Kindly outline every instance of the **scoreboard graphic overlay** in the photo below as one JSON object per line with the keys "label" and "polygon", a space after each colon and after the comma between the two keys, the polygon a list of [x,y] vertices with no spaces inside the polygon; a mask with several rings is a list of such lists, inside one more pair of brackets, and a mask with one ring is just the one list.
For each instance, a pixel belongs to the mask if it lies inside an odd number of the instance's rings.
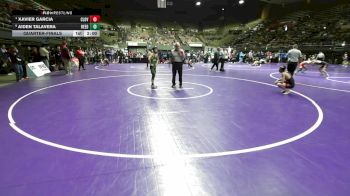
{"label": "scoreboard graphic overlay", "polygon": [[100,22],[101,10],[84,10],[62,11],[49,11],[24,10],[20,11],[12,11],[12,36],[15,37],[100,37]]}

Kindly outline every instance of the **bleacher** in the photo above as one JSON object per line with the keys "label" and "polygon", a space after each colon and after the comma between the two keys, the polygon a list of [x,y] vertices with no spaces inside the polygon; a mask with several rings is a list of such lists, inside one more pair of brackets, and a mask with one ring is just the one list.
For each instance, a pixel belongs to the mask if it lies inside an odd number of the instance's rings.
{"label": "bleacher", "polygon": [[281,21],[297,21],[301,19],[306,18],[310,16],[311,12],[310,10],[302,10],[300,11],[294,12],[287,15],[282,18]]}
{"label": "bleacher", "polygon": [[[181,24],[174,22],[170,22],[156,23],[152,21],[142,20],[130,23],[126,22],[120,23],[116,25],[102,24],[101,29],[103,33],[100,39],[69,38],[77,44],[88,45],[99,44],[97,45],[112,44],[125,45],[126,41],[145,42],[149,46],[159,45],[168,46],[172,46],[175,42],[179,42],[184,45],[191,43],[203,43],[204,45],[215,46],[244,45],[244,47],[268,46],[282,47],[290,45],[291,43],[308,44],[327,44],[342,43],[343,41],[350,42],[349,37],[350,24],[349,20],[350,4],[341,4],[321,10],[300,10],[287,15],[276,21],[265,21],[258,19],[245,24],[229,24],[225,26],[218,26],[211,28],[207,28],[200,32],[189,24]],[[15,9],[43,9],[50,10],[50,8],[44,6],[32,0],[4,0],[4,6],[0,7],[0,12],[3,17],[0,18],[0,30],[9,32],[12,28],[11,23],[11,11]],[[61,38],[53,38],[49,40],[58,43],[63,39]],[[288,25],[288,30],[284,31],[284,25]],[[322,28],[326,25],[326,29]]]}
{"label": "bleacher", "polygon": [[[200,35],[201,39],[208,45],[215,46],[224,46],[230,45],[245,48],[254,48],[258,47],[263,48],[270,46],[276,48],[288,48],[291,44],[296,43],[301,45],[305,44],[312,45],[338,45],[345,41],[348,43],[350,42],[350,25],[349,18],[347,15],[350,11],[350,4],[341,4],[321,10],[300,10],[285,16],[277,20],[260,21],[262,20],[253,21],[244,25],[237,25],[228,32],[219,28],[205,29]],[[225,27],[222,29],[231,29]]]}

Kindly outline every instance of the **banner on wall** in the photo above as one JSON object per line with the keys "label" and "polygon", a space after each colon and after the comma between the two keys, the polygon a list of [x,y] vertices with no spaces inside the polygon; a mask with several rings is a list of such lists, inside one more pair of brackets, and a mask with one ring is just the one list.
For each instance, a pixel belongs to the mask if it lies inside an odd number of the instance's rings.
{"label": "banner on wall", "polygon": [[203,44],[201,43],[189,43],[189,46],[192,47],[203,47]]}

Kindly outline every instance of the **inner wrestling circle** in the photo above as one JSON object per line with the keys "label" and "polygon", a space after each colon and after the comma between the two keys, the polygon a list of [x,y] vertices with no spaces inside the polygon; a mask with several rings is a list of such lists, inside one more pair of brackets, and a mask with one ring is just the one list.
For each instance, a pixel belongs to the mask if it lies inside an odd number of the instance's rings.
{"label": "inner wrestling circle", "polygon": [[156,89],[150,89],[150,84],[148,83],[142,83],[133,85],[128,88],[127,91],[131,95],[143,98],[152,99],[174,100],[183,99],[194,99],[204,97],[209,95],[213,93],[213,89],[210,87],[206,85],[197,83],[187,82],[183,82],[184,87],[182,88],[171,88],[168,84],[170,83],[160,82],[162,83],[158,83],[158,85]]}

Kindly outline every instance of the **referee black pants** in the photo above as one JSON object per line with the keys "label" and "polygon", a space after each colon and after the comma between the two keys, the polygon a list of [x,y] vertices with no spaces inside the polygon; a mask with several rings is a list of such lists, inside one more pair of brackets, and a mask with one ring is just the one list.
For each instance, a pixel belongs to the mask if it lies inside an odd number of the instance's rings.
{"label": "referee black pants", "polygon": [[224,70],[224,66],[226,59],[221,59],[221,64],[220,71],[223,71]]}
{"label": "referee black pants", "polygon": [[219,64],[218,66],[219,62],[218,60],[214,60],[213,64],[211,68],[212,71],[213,69],[216,65],[216,70],[218,70]]}
{"label": "referee black pants", "polygon": [[293,76],[298,64],[297,62],[288,62],[287,67],[287,71]]}
{"label": "referee black pants", "polygon": [[81,67],[85,70],[84,63],[84,57],[80,57],[78,58],[79,62],[79,68],[78,68],[80,71]]}
{"label": "referee black pants", "polygon": [[176,74],[178,71],[179,75],[179,84],[182,85],[182,79],[183,63],[181,62],[173,62],[172,65],[172,84],[175,85]]}

